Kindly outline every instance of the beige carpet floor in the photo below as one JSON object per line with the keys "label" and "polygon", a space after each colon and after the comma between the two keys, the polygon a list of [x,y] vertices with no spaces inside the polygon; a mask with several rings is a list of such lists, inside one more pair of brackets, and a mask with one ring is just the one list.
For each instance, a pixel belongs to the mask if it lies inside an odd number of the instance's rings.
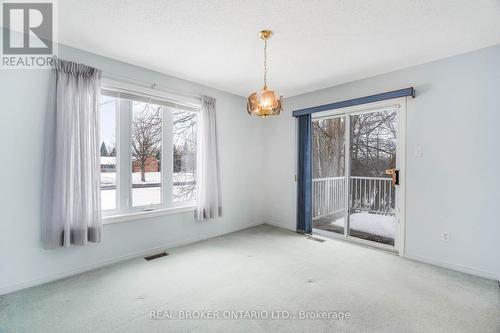
{"label": "beige carpet floor", "polygon": [[[13,293],[0,297],[0,332],[72,332],[353,332],[500,332],[500,296],[497,282],[471,276],[404,259],[391,254],[335,240],[316,242],[294,233],[265,225],[182,247],[169,249],[170,255],[149,262],[139,258],[62,280]],[[350,319],[339,320],[332,318],[300,319],[301,310],[316,316],[320,312],[332,316],[349,313]],[[219,319],[180,319],[179,315],[201,315],[201,311],[219,315]],[[151,320],[151,311],[164,318]]]}

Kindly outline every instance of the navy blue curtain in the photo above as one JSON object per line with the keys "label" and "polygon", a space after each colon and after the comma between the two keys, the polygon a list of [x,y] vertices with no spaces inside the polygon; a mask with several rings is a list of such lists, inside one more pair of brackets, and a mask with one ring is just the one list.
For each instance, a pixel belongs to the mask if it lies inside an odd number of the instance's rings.
{"label": "navy blue curtain", "polygon": [[306,114],[297,117],[298,119],[298,156],[297,195],[297,232],[301,233],[312,234],[312,127],[311,114]]}

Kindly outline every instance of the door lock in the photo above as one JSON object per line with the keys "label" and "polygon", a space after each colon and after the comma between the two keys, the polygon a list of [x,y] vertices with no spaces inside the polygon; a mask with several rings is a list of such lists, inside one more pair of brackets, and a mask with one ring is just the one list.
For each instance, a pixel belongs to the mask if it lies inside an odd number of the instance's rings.
{"label": "door lock", "polygon": [[385,169],[385,174],[390,175],[392,178],[392,186],[395,187],[396,185],[400,185],[399,176],[400,170],[395,168]]}

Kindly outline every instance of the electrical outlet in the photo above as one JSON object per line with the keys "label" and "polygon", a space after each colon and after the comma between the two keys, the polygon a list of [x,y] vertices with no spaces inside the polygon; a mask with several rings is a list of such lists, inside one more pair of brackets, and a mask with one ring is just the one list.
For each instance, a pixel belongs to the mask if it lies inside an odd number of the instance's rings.
{"label": "electrical outlet", "polygon": [[447,231],[441,233],[441,238],[443,242],[449,242],[450,240],[450,233]]}

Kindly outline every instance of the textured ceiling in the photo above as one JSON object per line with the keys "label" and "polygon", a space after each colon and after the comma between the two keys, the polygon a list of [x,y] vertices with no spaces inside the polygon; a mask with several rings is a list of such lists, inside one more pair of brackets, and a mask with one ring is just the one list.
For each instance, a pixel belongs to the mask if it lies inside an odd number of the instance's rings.
{"label": "textured ceiling", "polygon": [[197,0],[168,1],[164,0],[59,0],[59,39],[64,44],[131,63],[244,96],[262,86],[262,43],[256,33],[263,28],[271,28],[276,32],[269,45],[269,85],[286,97],[418,64],[500,43],[500,0],[311,0],[264,1],[220,0],[207,1]]}

